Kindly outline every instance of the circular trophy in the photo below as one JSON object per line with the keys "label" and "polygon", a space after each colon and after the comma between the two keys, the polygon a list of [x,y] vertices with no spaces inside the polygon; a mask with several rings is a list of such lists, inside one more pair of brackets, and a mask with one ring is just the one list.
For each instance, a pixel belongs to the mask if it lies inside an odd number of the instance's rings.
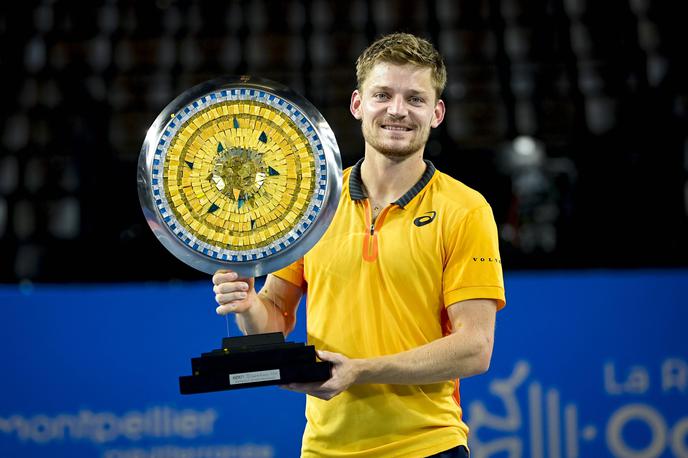
{"label": "circular trophy", "polygon": [[258,276],[283,268],[303,256],[323,235],[334,215],[341,191],[341,159],[333,132],[319,111],[304,98],[278,83],[253,77],[215,79],[198,85],[181,94],[162,111],[148,131],[139,158],[137,178],[139,197],[147,222],[160,242],[176,257],[190,266],[210,274],[219,269],[231,269],[243,276]]}

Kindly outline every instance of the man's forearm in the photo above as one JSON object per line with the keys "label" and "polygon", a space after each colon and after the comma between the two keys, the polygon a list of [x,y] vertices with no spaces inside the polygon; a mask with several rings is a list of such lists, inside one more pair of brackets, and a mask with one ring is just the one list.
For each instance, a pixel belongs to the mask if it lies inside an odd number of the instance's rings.
{"label": "man's forearm", "polygon": [[367,359],[353,360],[357,373],[355,384],[370,383],[403,384],[427,384],[467,377],[485,372],[488,368],[493,346],[492,339],[481,335],[469,336],[462,332],[458,332],[429,343],[420,347],[402,353]]}
{"label": "man's forearm", "polygon": [[245,334],[254,334],[274,332],[285,332],[285,320],[277,306],[271,301],[259,295],[261,294],[255,294],[253,298],[251,307],[245,312],[236,314],[236,322],[241,331]]}

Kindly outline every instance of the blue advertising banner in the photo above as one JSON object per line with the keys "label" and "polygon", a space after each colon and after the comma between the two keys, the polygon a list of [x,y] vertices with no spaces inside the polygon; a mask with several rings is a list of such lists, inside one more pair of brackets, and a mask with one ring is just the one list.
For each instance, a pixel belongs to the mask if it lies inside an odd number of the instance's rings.
{"label": "blue advertising banner", "polygon": [[688,285],[688,271],[667,272],[594,272],[510,275],[507,280],[507,307],[498,314],[495,347],[491,369],[486,375],[465,380],[460,387],[465,411],[471,430],[472,457],[522,457],[545,458],[606,457],[635,458],[688,457],[688,309],[684,295]]}
{"label": "blue advertising banner", "polygon": [[[178,376],[190,374],[190,358],[217,347],[227,333],[225,319],[216,315],[210,282],[132,285],[0,286],[0,309],[3,314],[0,336],[0,457],[206,458],[273,457],[298,457],[304,421],[304,396],[274,387],[259,388],[186,396],[178,394]],[[495,350],[489,373],[461,381],[463,410],[471,428],[470,444],[473,458],[688,457],[688,314],[682,294],[688,284],[688,271],[526,273],[507,274],[507,307],[498,314]],[[297,328],[288,340],[305,341],[303,306]],[[230,321],[230,334],[239,334]]]}

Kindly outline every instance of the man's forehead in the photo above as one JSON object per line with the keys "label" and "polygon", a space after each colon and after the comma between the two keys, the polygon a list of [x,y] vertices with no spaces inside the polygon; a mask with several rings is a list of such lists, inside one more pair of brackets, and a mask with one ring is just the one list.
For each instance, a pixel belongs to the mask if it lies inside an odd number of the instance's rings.
{"label": "man's forehead", "polygon": [[427,66],[423,66],[411,63],[402,63],[387,61],[378,61],[371,67],[369,75],[384,73],[391,71],[399,71],[407,73],[422,74],[427,74],[427,76],[431,76],[431,68]]}
{"label": "man's forehead", "polygon": [[431,69],[428,67],[420,66],[408,63],[404,64],[400,64],[382,61],[375,64],[363,82],[363,86],[373,88],[392,88],[398,86],[403,86],[408,90],[412,90],[416,92],[422,92],[433,91]]}
{"label": "man's forehead", "polygon": [[411,94],[428,94],[434,92],[432,87],[427,87],[404,84],[405,85],[395,85],[377,84],[365,83],[365,89],[373,91],[394,91],[398,90],[403,89],[403,91]]}

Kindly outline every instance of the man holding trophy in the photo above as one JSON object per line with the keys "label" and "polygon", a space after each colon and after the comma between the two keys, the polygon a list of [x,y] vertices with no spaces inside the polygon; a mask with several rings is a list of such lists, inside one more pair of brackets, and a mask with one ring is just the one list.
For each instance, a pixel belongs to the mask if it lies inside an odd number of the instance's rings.
{"label": "man holding trophy", "polygon": [[393,34],[382,37],[367,48],[356,61],[358,88],[352,92],[350,111],[361,123],[365,146],[364,158],[344,172],[341,196],[332,224],[311,250],[294,264],[268,275],[264,288],[257,292],[252,278],[244,278],[229,270],[218,270],[213,277],[218,314],[235,314],[238,325],[245,334],[276,332],[289,333],[294,327],[296,309],[303,294],[307,293],[308,343],[316,347],[319,359],[332,363],[331,377],[323,382],[289,384],[284,387],[308,394],[302,456],[340,456],[345,457],[416,456],[467,457],[467,425],[463,422],[459,394],[459,379],[483,373],[488,369],[492,353],[496,311],[504,306],[505,300],[496,226],[489,203],[477,192],[441,172],[422,156],[431,129],[441,125],[446,111],[441,95],[446,82],[446,70],[441,56],[429,42],[409,34]]}

